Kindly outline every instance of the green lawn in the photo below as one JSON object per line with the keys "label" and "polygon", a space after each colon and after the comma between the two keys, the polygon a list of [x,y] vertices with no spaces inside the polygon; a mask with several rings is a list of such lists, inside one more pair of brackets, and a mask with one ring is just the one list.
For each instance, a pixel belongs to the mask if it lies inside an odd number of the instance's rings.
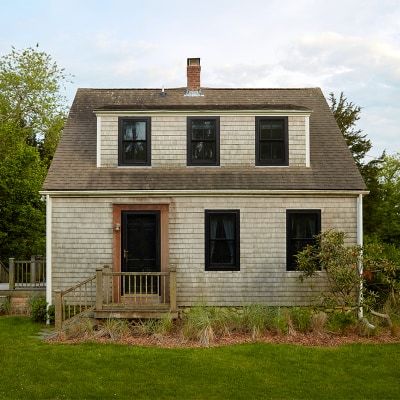
{"label": "green lawn", "polygon": [[138,399],[146,398],[163,399],[169,398],[188,399],[254,399],[265,398],[294,399],[400,399],[400,345],[354,345],[335,348],[312,348],[290,345],[250,344],[219,348],[201,349],[165,349],[133,347],[118,345],[83,344],[79,345],[52,345],[44,343],[35,336],[42,327],[23,318],[11,317],[0,317],[0,397],[8,399],[18,398],[35,399],[108,399],[115,398]]}

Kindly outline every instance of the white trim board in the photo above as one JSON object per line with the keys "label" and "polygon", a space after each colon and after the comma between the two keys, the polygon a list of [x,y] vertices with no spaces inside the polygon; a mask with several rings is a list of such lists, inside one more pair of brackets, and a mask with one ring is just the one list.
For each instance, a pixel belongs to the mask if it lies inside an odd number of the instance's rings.
{"label": "white trim board", "polygon": [[72,190],[68,191],[62,190],[58,191],[54,190],[48,190],[46,191],[41,191],[40,194],[47,195],[54,197],[102,197],[125,196],[147,197],[172,196],[189,196],[193,197],[210,196],[220,196],[224,197],[235,196],[241,197],[254,196],[275,196],[279,195],[290,196],[297,196],[301,195],[312,196],[358,196],[361,194],[367,194],[370,192],[363,190],[141,190],[100,190],[96,191],[80,190]]}

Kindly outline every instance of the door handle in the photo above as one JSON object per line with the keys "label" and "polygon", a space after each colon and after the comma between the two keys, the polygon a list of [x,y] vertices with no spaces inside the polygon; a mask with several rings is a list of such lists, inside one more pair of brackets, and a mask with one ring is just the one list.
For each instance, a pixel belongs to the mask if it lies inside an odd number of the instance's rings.
{"label": "door handle", "polygon": [[124,260],[126,260],[128,259],[128,250],[124,249],[123,253],[124,255],[123,254]]}

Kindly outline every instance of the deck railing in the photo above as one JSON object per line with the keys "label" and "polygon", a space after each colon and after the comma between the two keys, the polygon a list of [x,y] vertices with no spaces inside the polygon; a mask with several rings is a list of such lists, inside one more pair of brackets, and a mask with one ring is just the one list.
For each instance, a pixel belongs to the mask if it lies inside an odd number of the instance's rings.
{"label": "deck railing", "polygon": [[85,312],[92,310],[99,311],[121,309],[131,309],[152,308],[157,309],[161,306],[175,313],[177,309],[176,298],[176,267],[171,265],[168,272],[113,272],[109,266],[98,268],[95,275],[68,289],[55,291],[55,325],[57,330],[61,329],[64,322]]}
{"label": "deck railing", "polygon": [[130,306],[153,305],[169,305],[175,309],[176,305],[176,274],[174,266],[167,272],[112,272],[109,268],[99,269],[96,272],[96,287],[97,291],[96,300],[96,310],[100,310],[105,306],[125,305],[126,307]]}
{"label": "deck railing", "polygon": [[16,260],[13,258],[9,258],[9,289],[11,290],[25,288],[25,289],[38,288],[44,288],[46,285],[46,266],[45,259],[41,257],[36,256],[32,256],[30,260]]}
{"label": "deck railing", "polygon": [[76,316],[94,309],[96,302],[96,274],[70,288],[63,290],[55,290],[55,326],[57,330],[61,329],[64,322]]}

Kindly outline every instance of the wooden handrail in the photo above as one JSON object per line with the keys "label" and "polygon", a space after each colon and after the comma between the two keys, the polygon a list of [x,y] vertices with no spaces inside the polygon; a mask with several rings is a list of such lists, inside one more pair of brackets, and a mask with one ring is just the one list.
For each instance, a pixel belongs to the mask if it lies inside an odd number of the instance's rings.
{"label": "wooden handrail", "polygon": [[74,286],[67,289],[63,291],[61,291],[61,295],[63,296],[75,290],[81,286],[85,285],[86,284],[91,281],[96,279],[96,275],[94,275],[84,281],[80,282]]}
{"label": "wooden handrail", "polygon": [[104,272],[103,270],[103,276],[168,276],[169,274],[169,272],[124,272],[120,271],[116,272]]}

